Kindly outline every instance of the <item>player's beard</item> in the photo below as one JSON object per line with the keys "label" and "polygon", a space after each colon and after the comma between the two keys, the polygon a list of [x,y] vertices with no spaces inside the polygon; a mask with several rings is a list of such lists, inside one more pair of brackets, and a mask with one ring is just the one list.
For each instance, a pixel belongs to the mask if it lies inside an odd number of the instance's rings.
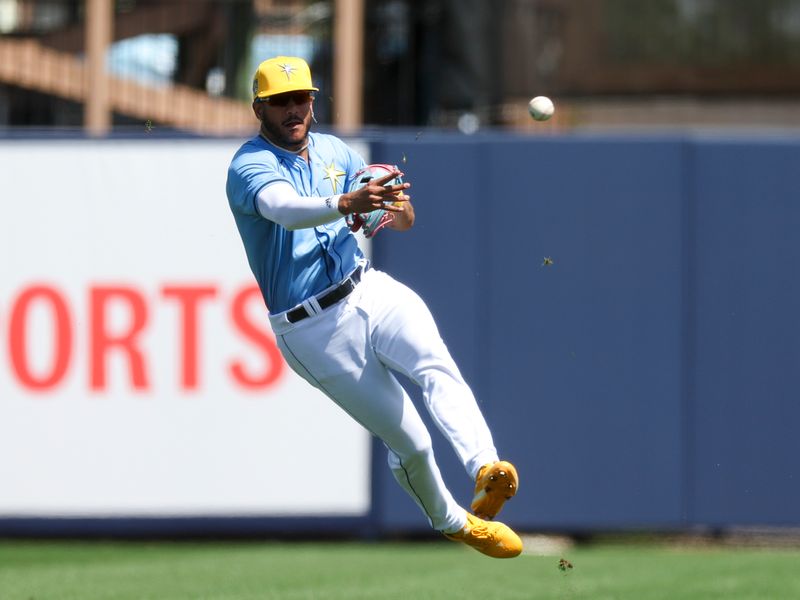
{"label": "player's beard", "polygon": [[[262,119],[261,131],[264,136],[274,144],[289,151],[297,151],[301,149],[306,145],[310,126],[310,112],[305,118],[295,115],[288,117],[278,124],[271,122],[267,119]],[[290,129],[295,123],[299,126],[294,129]]]}

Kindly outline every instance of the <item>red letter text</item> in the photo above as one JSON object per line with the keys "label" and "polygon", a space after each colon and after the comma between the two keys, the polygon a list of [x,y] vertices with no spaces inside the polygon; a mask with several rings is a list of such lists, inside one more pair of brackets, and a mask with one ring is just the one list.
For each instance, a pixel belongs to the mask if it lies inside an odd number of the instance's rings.
{"label": "red letter text", "polygon": [[[69,365],[72,345],[72,330],[66,302],[58,291],[48,286],[40,285],[31,287],[23,291],[14,303],[11,311],[9,345],[11,365],[22,385],[33,390],[43,390],[57,385],[66,372]],[[27,352],[27,335],[28,311],[30,304],[36,300],[45,301],[51,309],[55,325],[53,340],[54,355],[49,372],[37,377],[30,371]]]}
{"label": "red letter text", "polygon": [[[143,354],[136,344],[136,338],[147,323],[147,312],[145,299],[133,288],[118,286],[120,287],[93,287],[90,291],[90,308],[91,324],[90,347],[90,381],[92,390],[101,390],[106,388],[106,357],[110,350],[115,347],[126,354],[129,362],[132,383],[135,389],[145,389],[148,385]],[[109,332],[107,308],[115,301],[124,305],[129,315],[128,326],[124,331],[113,334]]]}
{"label": "red letter text", "polygon": [[182,316],[182,348],[181,352],[182,370],[182,387],[186,390],[197,389],[197,358],[199,346],[198,307],[200,300],[204,298],[212,298],[216,296],[217,290],[215,286],[202,286],[190,287],[166,286],[162,289],[162,293],[165,298],[177,298]]}
{"label": "red letter text", "polygon": [[[260,349],[264,356],[265,363],[264,370],[260,373],[248,374],[240,361],[231,362],[230,369],[233,379],[246,388],[255,389],[267,387],[279,379],[283,372],[284,362],[271,334],[266,329],[258,327],[247,318],[246,306],[249,301],[256,299],[262,304],[260,290],[255,286],[250,286],[241,290],[234,298],[231,308],[231,317],[237,329]],[[264,322],[268,321],[265,314]]]}

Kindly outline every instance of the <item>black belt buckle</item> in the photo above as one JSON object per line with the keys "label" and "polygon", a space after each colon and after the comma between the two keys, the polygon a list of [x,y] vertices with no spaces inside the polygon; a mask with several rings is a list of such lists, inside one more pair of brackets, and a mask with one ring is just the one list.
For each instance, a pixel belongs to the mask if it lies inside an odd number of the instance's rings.
{"label": "black belt buckle", "polygon": [[[321,309],[325,309],[329,307],[348,296],[354,290],[356,285],[360,282],[363,267],[359,266],[355,271],[338,286],[326,294],[317,299]],[[300,306],[287,312],[286,316],[289,323],[295,323],[309,316],[310,316],[305,307]]]}
{"label": "black belt buckle", "polygon": [[287,312],[287,320],[291,323],[295,323],[307,317],[308,316],[307,312],[304,307],[298,307]]}

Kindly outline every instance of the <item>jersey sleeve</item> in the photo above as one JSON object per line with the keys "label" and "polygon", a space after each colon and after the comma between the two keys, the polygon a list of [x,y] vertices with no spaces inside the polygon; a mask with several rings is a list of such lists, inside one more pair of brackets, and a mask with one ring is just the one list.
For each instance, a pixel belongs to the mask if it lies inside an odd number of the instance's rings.
{"label": "jersey sleeve", "polygon": [[346,166],[347,176],[345,187],[345,191],[348,192],[353,189],[357,172],[366,166],[366,163],[362,157],[354,150],[342,142],[340,142],[342,146],[342,151],[346,157],[345,162]]}
{"label": "jersey sleeve", "polygon": [[234,211],[248,215],[259,216],[256,199],[259,192],[267,185],[280,181],[285,181],[291,184],[280,172],[277,158],[272,153],[254,150],[244,146],[234,157],[229,168],[226,189],[229,203]]}

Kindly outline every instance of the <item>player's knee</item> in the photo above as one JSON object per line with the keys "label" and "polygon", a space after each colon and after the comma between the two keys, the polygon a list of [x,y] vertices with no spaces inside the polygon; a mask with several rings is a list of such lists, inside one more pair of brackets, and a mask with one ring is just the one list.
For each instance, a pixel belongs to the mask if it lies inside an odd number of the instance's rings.
{"label": "player's knee", "polygon": [[417,375],[420,386],[425,394],[458,394],[463,393],[463,388],[466,384],[456,365],[450,361],[442,361],[438,363],[427,365],[418,371]]}
{"label": "player's knee", "polygon": [[417,445],[402,453],[402,455],[392,451],[388,452],[388,462],[391,469],[402,469],[429,462],[432,458],[433,450],[431,443],[426,444]]}

